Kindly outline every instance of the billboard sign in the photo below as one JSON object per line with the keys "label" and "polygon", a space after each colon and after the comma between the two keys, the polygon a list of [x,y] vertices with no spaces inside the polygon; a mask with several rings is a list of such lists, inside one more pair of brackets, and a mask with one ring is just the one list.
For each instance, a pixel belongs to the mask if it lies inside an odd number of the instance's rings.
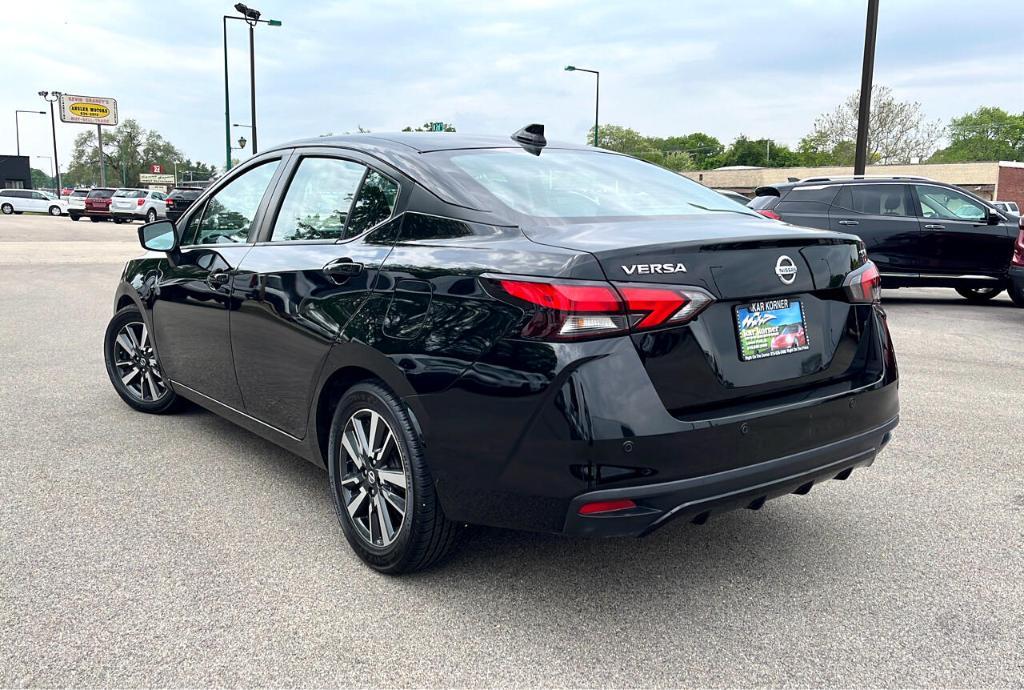
{"label": "billboard sign", "polygon": [[60,98],[60,116],[62,121],[66,123],[73,123],[114,126],[118,124],[117,101],[111,98],[92,97],[62,94]]}
{"label": "billboard sign", "polygon": [[164,174],[142,173],[139,176],[139,180],[140,184],[175,184],[175,178],[173,174]]}
{"label": "billboard sign", "polygon": [[160,164],[150,164],[150,173],[159,174],[163,173],[163,166]]}

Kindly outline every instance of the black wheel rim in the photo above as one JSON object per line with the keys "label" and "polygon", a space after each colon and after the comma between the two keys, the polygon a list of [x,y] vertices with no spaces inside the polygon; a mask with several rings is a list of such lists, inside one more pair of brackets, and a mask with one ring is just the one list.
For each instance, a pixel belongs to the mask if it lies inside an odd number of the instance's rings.
{"label": "black wheel rim", "polygon": [[124,389],[134,398],[143,402],[156,402],[168,394],[168,388],[157,361],[146,325],[141,322],[128,322],[118,331],[113,344],[113,358],[115,370]]}
{"label": "black wheel rim", "polygon": [[365,543],[378,548],[387,547],[397,538],[404,526],[408,503],[411,499],[405,467],[405,459],[393,430],[385,418],[374,410],[363,408],[351,415],[342,432],[339,465],[341,477],[340,491],[343,505],[356,532]]}

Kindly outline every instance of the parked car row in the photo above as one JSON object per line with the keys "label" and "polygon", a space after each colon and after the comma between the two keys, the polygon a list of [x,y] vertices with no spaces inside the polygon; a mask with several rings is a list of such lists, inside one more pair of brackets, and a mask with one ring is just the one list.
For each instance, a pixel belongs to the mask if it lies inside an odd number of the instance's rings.
{"label": "parked car row", "polygon": [[878,266],[884,288],[915,287],[952,287],[962,296],[973,302],[986,302],[1006,290],[1015,304],[1024,307],[1024,278],[1016,278],[1024,267],[1024,219],[956,186],[920,177],[821,177],[758,188],[748,206],[767,217],[800,226],[841,231],[859,236],[866,245],[868,256]]}
{"label": "parked car row", "polygon": [[74,190],[70,198],[69,214],[72,220],[76,221],[83,217],[87,217],[93,222],[112,220],[117,223],[134,220],[142,220],[151,222],[157,219],[166,217],[166,203],[167,195],[162,192],[150,189],[97,187],[89,190],[81,189]]}

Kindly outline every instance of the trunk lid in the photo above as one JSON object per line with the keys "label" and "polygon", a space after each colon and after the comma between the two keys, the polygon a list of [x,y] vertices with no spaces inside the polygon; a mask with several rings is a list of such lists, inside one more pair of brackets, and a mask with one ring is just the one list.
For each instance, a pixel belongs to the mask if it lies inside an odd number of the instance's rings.
{"label": "trunk lid", "polygon": [[[841,389],[868,383],[881,372],[881,357],[875,346],[873,306],[848,303],[841,288],[847,273],[862,264],[857,237],[828,231],[812,230],[728,212],[669,219],[657,219],[628,222],[564,224],[557,227],[523,228],[532,241],[587,252],[597,259],[610,282],[703,287],[717,300],[688,325],[648,332],[637,332],[631,336],[654,386],[668,410],[680,418],[699,418],[711,411],[728,414],[727,408],[755,404],[762,398],[778,403],[780,396],[803,395],[810,389]],[[774,354],[776,339],[769,337],[774,353],[744,361],[738,323],[754,305],[780,301],[797,307],[803,322],[799,351]],[[777,349],[786,349],[783,337]]]}

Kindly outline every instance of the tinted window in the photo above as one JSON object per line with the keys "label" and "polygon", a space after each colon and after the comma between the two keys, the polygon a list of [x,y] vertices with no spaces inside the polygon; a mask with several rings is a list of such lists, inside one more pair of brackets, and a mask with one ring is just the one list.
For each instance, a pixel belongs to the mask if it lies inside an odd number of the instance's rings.
{"label": "tinted window", "polygon": [[780,199],[780,197],[773,195],[764,195],[756,197],[747,204],[749,208],[757,210],[765,209],[774,207]]}
{"label": "tinted window", "polygon": [[784,200],[787,202],[814,202],[829,205],[836,196],[839,189],[838,186],[830,185],[831,186],[819,185],[818,186],[798,187],[791,189],[789,193],[785,195]]}
{"label": "tinted window", "polygon": [[111,189],[93,189],[87,194],[88,198],[109,198],[113,196],[115,190]]}
{"label": "tinted window", "polygon": [[40,192],[32,192],[30,197],[36,200],[48,200],[49,197]]}
{"label": "tinted window", "polygon": [[85,197],[89,194],[87,190],[75,190],[71,195],[71,197]]}
{"label": "tinted window", "polygon": [[348,226],[345,231],[345,238],[357,236],[390,217],[394,209],[397,198],[399,188],[397,183],[372,169],[367,175],[354,204]]}
{"label": "tinted window", "polygon": [[429,155],[448,156],[454,167],[452,172],[486,190],[495,200],[521,213],[540,217],[585,218],[608,217],[645,217],[702,214],[717,210],[754,214],[740,206],[726,202],[718,193],[671,171],[629,157],[592,151],[547,149],[538,156],[518,149],[439,152]]}
{"label": "tinted window", "polygon": [[271,241],[319,240],[325,239],[336,240],[341,238],[353,200],[366,168],[353,162],[329,158],[303,158],[289,186],[274,226]]}
{"label": "tinted window", "polygon": [[249,170],[232,180],[223,187],[207,202],[198,223],[190,223],[183,234],[186,239],[182,244],[203,244],[238,243],[247,241],[253,220],[269,184],[278,166],[279,161],[269,161]]}
{"label": "tinted window", "polygon": [[143,198],[147,196],[148,192],[145,190],[139,190],[123,189],[115,192],[112,196],[119,198]]}
{"label": "tinted window", "polygon": [[979,202],[963,194],[948,188],[920,185],[916,185],[917,191],[922,210],[922,215],[926,218],[938,218],[952,220],[965,220],[978,221],[986,219],[988,215],[987,209]]}
{"label": "tinted window", "polygon": [[871,185],[845,185],[835,201],[835,205],[844,209],[864,214],[898,216],[912,216],[912,207],[906,186],[897,184]]}

